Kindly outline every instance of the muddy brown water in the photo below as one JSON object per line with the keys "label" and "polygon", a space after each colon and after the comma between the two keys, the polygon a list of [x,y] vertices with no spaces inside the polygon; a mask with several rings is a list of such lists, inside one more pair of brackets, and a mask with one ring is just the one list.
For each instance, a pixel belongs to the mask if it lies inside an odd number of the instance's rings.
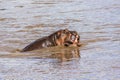
{"label": "muddy brown water", "polygon": [[[120,80],[120,0],[0,0],[0,80]],[[61,29],[65,29],[63,28],[67,28],[71,30],[76,30],[80,34],[81,38],[81,43],[83,43],[83,46],[79,48],[74,48],[54,47],[25,53],[21,53],[17,50],[24,48],[28,44],[33,41],[44,36],[46,36],[55,31]]]}

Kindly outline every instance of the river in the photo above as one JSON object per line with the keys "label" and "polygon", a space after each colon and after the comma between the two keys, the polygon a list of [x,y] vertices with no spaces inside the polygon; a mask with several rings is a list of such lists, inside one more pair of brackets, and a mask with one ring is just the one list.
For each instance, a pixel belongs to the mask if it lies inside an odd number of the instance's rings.
{"label": "river", "polygon": [[[120,80],[120,0],[0,0],[0,80]],[[78,32],[81,38],[80,39],[83,46],[79,48],[73,48],[55,47],[44,49],[23,53],[20,53],[19,50],[20,50],[33,41],[44,36],[47,36],[59,29],[63,29],[67,28],[70,30],[74,30]]]}

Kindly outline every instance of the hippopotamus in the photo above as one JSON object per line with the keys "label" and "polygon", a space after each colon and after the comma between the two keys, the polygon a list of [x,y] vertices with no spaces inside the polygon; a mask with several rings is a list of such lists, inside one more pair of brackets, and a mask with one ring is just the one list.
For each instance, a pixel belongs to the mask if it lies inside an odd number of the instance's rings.
{"label": "hippopotamus", "polygon": [[71,45],[74,46],[78,46],[79,48],[80,44],[80,37],[76,31],[71,31],[67,29],[61,29],[53,33],[48,36],[46,36],[42,38],[40,38],[31,43],[21,50],[21,52],[31,51],[36,49],[47,48],[45,47],[59,46],[67,46],[67,47]]}

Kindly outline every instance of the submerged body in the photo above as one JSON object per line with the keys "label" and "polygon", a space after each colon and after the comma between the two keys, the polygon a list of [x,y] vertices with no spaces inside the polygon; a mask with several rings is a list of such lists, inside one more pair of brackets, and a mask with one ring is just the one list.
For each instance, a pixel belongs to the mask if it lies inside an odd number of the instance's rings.
{"label": "submerged body", "polygon": [[22,50],[21,52],[31,51],[36,49],[49,47],[56,46],[60,46],[58,45],[63,46],[71,46],[69,45],[79,46],[79,38],[80,38],[76,31],[70,31],[67,29],[63,29],[65,30],[59,30],[48,36],[38,39],[27,46],[23,49]]}

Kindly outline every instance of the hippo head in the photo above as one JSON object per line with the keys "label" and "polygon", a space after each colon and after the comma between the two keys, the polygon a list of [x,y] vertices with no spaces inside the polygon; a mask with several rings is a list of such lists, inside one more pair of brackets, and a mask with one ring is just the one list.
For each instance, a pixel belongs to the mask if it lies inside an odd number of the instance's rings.
{"label": "hippo head", "polygon": [[80,42],[80,38],[79,34],[75,31],[69,31],[70,33],[70,35],[67,39],[64,44],[66,46],[76,46],[80,47],[81,46]]}
{"label": "hippo head", "polygon": [[57,45],[70,46],[80,46],[80,37],[76,31],[71,31],[67,29],[62,29],[52,34],[53,38],[52,36],[52,40],[55,42],[53,43]]}

